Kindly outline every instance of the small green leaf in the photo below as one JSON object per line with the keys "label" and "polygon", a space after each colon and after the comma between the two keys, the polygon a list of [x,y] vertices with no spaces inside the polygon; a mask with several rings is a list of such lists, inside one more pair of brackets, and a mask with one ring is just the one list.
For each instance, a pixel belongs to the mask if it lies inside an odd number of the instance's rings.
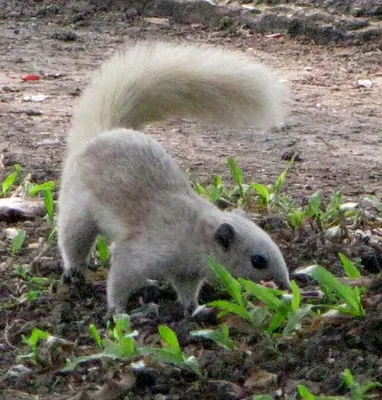
{"label": "small green leaf", "polygon": [[327,296],[332,300],[336,297],[346,302],[348,307],[347,309],[342,307],[337,307],[339,311],[348,313],[354,316],[364,316],[365,314],[362,304],[359,288],[353,288],[347,285],[342,283],[331,273],[324,268],[318,265],[307,273],[314,278],[324,290]]}
{"label": "small green leaf", "polygon": [[44,191],[47,190],[53,191],[55,188],[55,183],[52,181],[47,181],[43,183],[36,185],[30,185],[28,188],[28,194],[31,196],[35,196]]}
{"label": "small green leaf", "polygon": [[27,299],[32,302],[36,300],[41,295],[41,291],[39,290],[35,290],[33,291],[29,291],[27,295]]}
{"label": "small green leaf", "polygon": [[104,236],[100,235],[99,234],[96,247],[98,252],[99,258],[103,266],[108,266],[110,262],[110,251],[106,240]]}
{"label": "small green leaf", "polygon": [[183,363],[195,373],[195,374],[200,375],[201,375],[198,360],[195,356],[190,356],[186,358]]}
{"label": "small green leaf", "polygon": [[205,187],[200,184],[196,183],[195,184],[195,189],[197,193],[203,195],[207,195],[207,191]]}
{"label": "small green leaf", "polygon": [[17,165],[14,165],[14,172],[8,175],[6,179],[2,182],[2,194],[3,196],[8,193],[8,192],[14,184],[15,184],[21,173],[21,168],[19,164],[15,164]]}
{"label": "small green leaf", "polygon": [[301,293],[299,288],[295,281],[292,281],[291,283],[292,295],[291,309],[292,311],[296,311],[299,309],[301,302]]}
{"label": "small green leaf", "polygon": [[121,353],[123,357],[132,358],[134,358],[136,355],[137,357],[136,343],[135,339],[132,337],[128,337],[126,336],[122,338],[121,337],[119,345],[120,344]]}
{"label": "small green leaf", "polygon": [[244,304],[244,299],[242,293],[241,286],[239,282],[222,266],[213,258],[210,258],[208,261],[210,267],[223,285],[227,291],[236,302],[238,305],[243,306]]}
{"label": "small green leaf", "polygon": [[50,334],[37,328],[34,328],[31,334],[28,338],[23,337],[23,341],[29,345],[32,350],[33,354],[34,361],[38,361],[38,345],[39,341],[43,340],[47,340],[50,336]]}
{"label": "small green leaf", "polygon": [[296,230],[301,228],[305,218],[307,217],[307,215],[305,211],[301,209],[292,209],[288,214],[288,219],[289,223],[292,228],[292,229]]}
{"label": "small green leaf", "polygon": [[323,196],[321,191],[318,191],[311,195],[308,202],[308,210],[307,212],[309,216],[317,218],[320,216],[322,207],[323,200]]}
{"label": "small green leaf", "polygon": [[263,328],[267,319],[271,314],[268,307],[266,306],[253,306],[253,309],[251,310],[252,322],[251,322],[254,327],[258,329]]}
{"label": "small green leaf", "polygon": [[345,370],[342,375],[343,375],[346,384],[350,389],[356,383],[354,377],[349,369],[345,369]]}
{"label": "small green leaf", "polygon": [[57,232],[58,232],[57,227],[54,227],[51,231],[48,237],[48,245],[50,246],[55,238],[56,238]]}
{"label": "small green leaf", "polygon": [[296,328],[302,319],[308,315],[309,315],[313,307],[312,305],[308,304],[302,306],[291,314],[292,315],[288,315],[288,319],[286,324],[282,333],[282,336],[286,337],[290,335]]}
{"label": "small green leaf", "polygon": [[15,270],[20,277],[25,280],[28,280],[31,269],[31,266],[26,264],[22,265],[15,264],[14,267]]}
{"label": "small green leaf", "polygon": [[142,355],[152,355],[155,359],[155,360],[166,363],[181,364],[184,360],[182,352],[177,352],[175,351],[171,348],[153,348],[149,347],[151,348],[140,348],[138,352]]}
{"label": "small green leaf", "polygon": [[217,187],[213,187],[210,192],[209,194],[210,200],[212,203],[216,203],[222,196],[222,189],[221,187],[215,188]]}
{"label": "small green leaf", "polygon": [[104,353],[111,355],[115,357],[122,358],[128,360],[132,359],[138,356],[136,349],[135,339],[130,337],[123,337],[117,342],[113,341],[106,337],[103,341]]}
{"label": "small green leaf", "polygon": [[217,188],[223,188],[224,185],[222,176],[220,175],[216,175],[214,178],[214,187]]}
{"label": "small green leaf", "polygon": [[78,365],[89,361],[91,360],[95,360],[110,359],[114,360],[118,358],[112,354],[104,353],[99,353],[97,354],[90,354],[92,355],[78,357],[73,360],[66,359],[66,366],[60,371],[65,372],[70,372],[74,370]]}
{"label": "small green leaf", "polygon": [[279,312],[274,315],[270,324],[267,330],[268,333],[272,333],[276,331],[282,324],[285,321],[286,317],[285,313],[284,313]]}
{"label": "small green leaf", "polygon": [[266,205],[270,202],[271,193],[270,192],[266,186],[262,184],[254,183],[252,185],[251,183],[251,188],[255,189],[263,201],[263,204]]}
{"label": "small green leaf", "polygon": [[285,182],[287,173],[289,168],[286,168],[285,170],[281,172],[281,173],[277,179],[275,183],[275,192],[278,193],[279,193],[282,187]]}
{"label": "small green leaf", "polygon": [[233,157],[228,157],[227,161],[233,178],[237,185],[240,187],[243,185],[244,181],[244,177],[242,169],[239,166],[236,161]]}
{"label": "small green leaf", "polygon": [[20,230],[17,235],[13,238],[12,243],[12,254],[13,256],[17,254],[21,249],[24,243],[26,237],[26,233],[24,230]]}
{"label": "small green leaf", "polygon": [[131,320],[129,315],[127,314],[117,314],[113,316],[113,317],[115,324],[115,326],[113,330],[113,337],[119,341],[124,336],[132,331],[131,324]]}
{"label": "small green leaf", "polygon": [[322,220],[328,225],[330,225],[334,223],[334,222],[338,222],[341,212],[340,208],[342,203],[342,194],[341,192],[337,192],[331,199],[331,200],[325,212],[322,217]]}
{"label": "small green leaf", "polygon": [[360,272],[353,262],[351,262],[344,254],[340,252],[339,255],[342,264],[348,277],[351,278],[358,278],[361,276]]}
{"label": "small green leaf", "polygon": [[43,288],[44,287],[46,287],[53,282],[53,278],[38,277],[32,276],[27,280],[35,286]]}
{"label": "small green leaf", "polygon": [[269,288],[264,287],[252,281],[241,278],[239,278],[239,282],[243,285],[248,292],[256,297],[261,301],[265,303],[269,308],[274,310],[279,311],[285,310],[285,304],[274,294],[274,290]]}
{"label": "small green leaf", "polygon": [[54,219],[54,203],[52,191],[53,190],[47,189],[45,190],[44,191],[44,203],[48,218],[51,223],[53,223]]}
{"label": "small green leaf", "polygon": [[238,315],[244,319],[249,322],[252,322],[252,315],[242,306],[235,303],[224,300],[219,300],[208,303],[209,306],[218,308],[224,311]]}
{"label": "small green leaf", "polygon": [[219,330],[213,330],[209,329],[201,330],[190,332],[191,336],[198,337],[203,337],[212,340],[219,345],[223,347],[231,350],[235,348],[234,342],[229,338],[229,329],[227,325],[226,324],[222,324]]}
{"label": "small green leaf", "polygon": [[164,325],[160,325],[158,328],[160,335],[165,342],[176,352],[181,352],[181,350],[176,333],[170,328],[168,326]]}
{"label": "small green leaf", "polygon": [[365,394],[371,390],[378,388],[382,388],[382,382],[369,382],[361,386],[361,393],[364,394]]}
{"label": "small green leaf", "polygon": [[47,340],[50,336],[50,334],[48,332],[41,330],[37,328],[34,328],[30,336],[27,340],[29,345],[32,347],[33,347],[41,340]]}
{"label": "small green leaf", "polygon": [[97,328],[94,324],[92,324],[89,326],[89,330],[96,343],[98,348],[102,349],[102,339],[98,329]]}
{"label": "small green leaf", "polygon": [[298,391],[300,395],[301,395],[304,400],[316,400],[316,396],[310,392],[310,391],[306,386],[302,385],[298,385]]}

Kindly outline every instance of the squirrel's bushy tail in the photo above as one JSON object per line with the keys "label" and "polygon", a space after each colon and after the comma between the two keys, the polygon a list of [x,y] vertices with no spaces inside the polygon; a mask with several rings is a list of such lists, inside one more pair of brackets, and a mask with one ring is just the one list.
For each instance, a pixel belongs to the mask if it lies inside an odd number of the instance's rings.
{"label": "squirrel's bushy tail", "polygon": [[123,52],[118,52],[102,66],[82,95],[74,113],[73,125],[69,137],[70,151],[77,149],[90,140],[94,135],[115,128],[128,128],[137,129],[145,124],[162,120],[171,116],[179,116],[198,119],[205,122],[233,127],[249,125],[265,127],[279,125],[283,116],[282,93],[278,79],[266,67],[257,64],[237,53],[215,48],[163,43],[140,43]]}

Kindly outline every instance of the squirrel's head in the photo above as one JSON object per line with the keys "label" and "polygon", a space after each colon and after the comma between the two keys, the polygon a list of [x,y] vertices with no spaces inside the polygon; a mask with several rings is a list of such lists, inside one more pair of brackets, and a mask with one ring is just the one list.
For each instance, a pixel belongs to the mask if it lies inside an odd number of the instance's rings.
{"label": "squirrel's head", "polygon": [[272,280],[281,288],[286,289],[290,288],[290,284],[289,273],[283,256],[279,248],[267,233],[260,228],[252,221],[236,212],[222,213],[223,218],[210,234],[213,233],[213,251],[218,261],[230,271],[235,276],[249,279],[255,281],[265,281]]}

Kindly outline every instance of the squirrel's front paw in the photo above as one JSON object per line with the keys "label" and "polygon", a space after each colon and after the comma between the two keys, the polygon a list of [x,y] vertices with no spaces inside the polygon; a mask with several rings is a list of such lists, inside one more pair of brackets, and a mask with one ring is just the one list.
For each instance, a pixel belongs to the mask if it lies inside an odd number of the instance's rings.
{"label": "squirrel's front paw", "polygon": [[64,284],[69,285],[73,285],[80,286],[84,284],[85,282],[85,277],[83,273],[77,270],[72,270],[74,271],[65,271],[62,275],[62,280]]}

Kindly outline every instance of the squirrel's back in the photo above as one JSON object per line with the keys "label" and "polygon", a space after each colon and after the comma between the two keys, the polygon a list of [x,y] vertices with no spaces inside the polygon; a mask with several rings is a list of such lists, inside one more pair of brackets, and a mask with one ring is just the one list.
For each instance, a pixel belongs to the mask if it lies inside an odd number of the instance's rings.
{"label": "squirrel's back", "polygon": [[[121,200],[115,200],[121,207],[124,202],[131,202],[132,198],[142,199],[149,196],[152,200],[157,192],[173,192],[178,191],[191,192],[188,181],[177,164],[157,141],[150,136],[136,131],[124,129],[117,129],[100,135],[94,140],[90,141],[86,147],[73,159],[89,189],[97,193],[99,197],[106,196],[113,198],[121,197]],[[111,191],[114,196],[109,196]]]}

